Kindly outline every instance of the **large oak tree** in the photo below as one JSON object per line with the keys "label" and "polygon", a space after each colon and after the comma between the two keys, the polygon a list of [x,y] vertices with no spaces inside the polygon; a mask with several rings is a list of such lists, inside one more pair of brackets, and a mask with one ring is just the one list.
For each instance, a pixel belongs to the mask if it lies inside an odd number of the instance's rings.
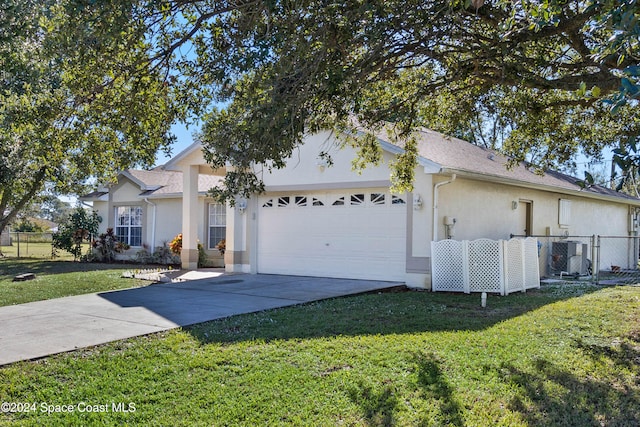
{"label": "large oak tree", "polygon": [[[305,132],[329,129],[351,136],[356,128],[374,133],[387,123],[393,123],[392,137],[407,150],[392,167],[396,190],[410,189],[415,155],[411,132],[421,125],[503,150],[516,161],[527,160],[538,168],[567,166],[578,152],[597,157],[604,147],[631,147],[640,130],[635,106],[638,53],[637,5],[635,1],[511,1],[403,0],[363,1],[365,0],[228,1],[229,13],[216,13],[223,2],[187,2],[178,7],[185,17],[180,37],[171,37],[176,47],[188,39],[196,56],[180,63],[195,86],[213,88],[214,97],[225,106],[208,114],[202,137],[211,163],[218,166],[229,162],[237,167],[220,195],[230,197],[239,192],[247,194],[261,186],[250,165],[260,163],[277,167],[299,145]],[[376,162],[381,154],[374,140],[366,135],[345,141],[360,148],[360,159]]]}
{"label": "large oak tree", "polygon": [[107,176],[134,164],[151,165],[156,149],[168,147],[170,122],[187,114],[206,119],[201,138],[212,166],[235,165],[219,195],[228,198],[262,188],[251,167],[256,163],[278,168],[301,142],[304,134],[324,129],[334,130],[360,150],[358,165],[378,161],[381,153],[372,135],[391,123],[391,137],[407,150],[392,167],[395,189],[411,189],[416,154],[411,132],[421,125],[506,151],[515,161],[528,160],[540,168],[565,165],[580,151],[597,157],[603,147],[618,147],[619,158],[634,161],[634,142],[640,130],[636,110],[639,31],[636,0],[559,0],[514,2],[505,0],[348,0],[338,1],[304,0],[60,0],[56,1],[8,0],[0,8],[0,151],[0,230],[46,181],[64,190],[90,176]]}
{"label": "large oak tree", "polygon": [[151,62],[145,9],[134,2],[4,0],[0,6],[0,233],[44,187],[59,192],[78,190],[89,178],[108,179],[118,171],[136,165],[153,165],[157,149],[168,148],[171,142],[169,128],[174,119],[180,115],[162,67]]}

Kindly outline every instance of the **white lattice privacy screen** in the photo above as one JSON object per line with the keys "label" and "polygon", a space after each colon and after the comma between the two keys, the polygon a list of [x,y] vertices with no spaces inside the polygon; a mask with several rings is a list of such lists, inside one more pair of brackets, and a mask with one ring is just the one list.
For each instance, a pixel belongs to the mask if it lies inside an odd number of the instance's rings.
{"label": "white lattice privacy screen", "polygon": [[462,241],[444,240],[431,243],[432,249],[432,287],[433,291],[474,292],[484,292],[499,293],[503,295],[518,291],[540,287],[539,272],[538,243],[534,237],[525,239],[497,240],[481,239],[473,241]]}

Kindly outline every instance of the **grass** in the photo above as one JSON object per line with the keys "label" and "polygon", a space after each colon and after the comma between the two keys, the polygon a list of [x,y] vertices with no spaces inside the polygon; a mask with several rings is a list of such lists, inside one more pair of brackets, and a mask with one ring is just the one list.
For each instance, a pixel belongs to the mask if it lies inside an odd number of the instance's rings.
{"label": "grass", "polygon": [[[35,259],[21,259],[1,258],[0,263],[0,306],[4,306],[67,296],[134,287],[144,285],[144,281],[133,279],[121,279],[122,271],[132,267],[119,264],[104,264],[82,263],[70,261],[46,261]],[[16,275],[29,272],[36,274],[36,279],[22,282],[12,282]]]}
{"label": "grass", "polygon": [[[0,253],[9,258],[31,258],[52,260],[52,246],[51,242],[33,242],[21,241],[18,248],[18,244],[14,242],[14,244],[10,246],[4,246],[0,247]],[[56,254],[55,259],[62,260],[72,260],[74,256],[63,250],[56,250]],[[82,254],[86,253],[89,248],[89,244],[84,244]]]}
{"label": "grass", "polygon": [[[0,369],[0,395],[4,401],[36,403],[32,412],[0,414],[0,425],[290,425],[575,426],[636,426],[640,424],[640,286],[602,288],[586,284],[546,286],[543,290],[501,297],[490,296],[487,309],[480,308],[480,296],[410,292],[369,294],[244,315],[55,356],[38,361],[17,363]],[[71,412],[48,414],[42,410],[61,405],[75,405]],[[105,412],[86,412],[87,403]],[[116,412],[122,407],[135,408],[135,412]]]}

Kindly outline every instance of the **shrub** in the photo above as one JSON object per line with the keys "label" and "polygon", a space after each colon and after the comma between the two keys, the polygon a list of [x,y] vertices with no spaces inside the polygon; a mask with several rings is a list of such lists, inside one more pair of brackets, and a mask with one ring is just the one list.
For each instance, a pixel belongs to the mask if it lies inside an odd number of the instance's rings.
{"label": "shrub", "polygon": [[180,257],[172,251],[166,242],[162,246],[158,246],[153,253],[151,258],[153,263],[164,265],[171,265],[180,263]]}
{"label": "shrub", "polygon": [[200,268],[205,267],[208,261],[208,258],[204,248],[202,244],[198,243],[197,247],[198,249],[198,267]]}
{"label": "shrub", "polygon": [[52,234],[52,244],[55,249],[61,249],[70,253],[74,256],[74,260],[78,260],[82,254],[82,246],[83,241],[89,241],[92,235],[96,234],[99,224],[102,220],[94,210],[90,212],[79,206],[69,216],[67,220],[59,225],[58,232]]}
{"label": "shrub", "polygon": [[226,250],[226,239],[222,239],[217,243],[216,247],[222,256],[224,254]]}
{"label": "shrub", "polygon": [[156,247],[153,253],[151,253],[147,245],[143,245],[143,249],[138,250],[136,253],[136,262],[143,264],[150,264],[171,265],[180,263],[180,257],[171,251],[169,245],[166,241],[160,246]]}
{"label": "shrub", "polygon": [[100,235],[97,239],[92,242],[92,247],[93,249],[90,256],[90,260],[101,262],[113,262],[117,254],[129,249],[129,245],[124,244],[118,240],[114,232],[113,228],[108,228],[106,232]]}
{"label": "shrub", "polygon": [[169,243],[169,245],[171,252],[177,255],[180,255],[182,248],[182,242],[183,238],[182,237],[182,233],[181,233],[177,235],[176,235],[173,240]]}
{"label": "shrub", "polygon": [[[180,255],[182,250],[183,236],[181,232],[180,234],[176,235],[173,240],[169,243],[169,247],[172,253],[176,255]],[[197,247],[198,251],[198,267],[204,267],[207,263],[208,259],[203,244],[198,243]]]}

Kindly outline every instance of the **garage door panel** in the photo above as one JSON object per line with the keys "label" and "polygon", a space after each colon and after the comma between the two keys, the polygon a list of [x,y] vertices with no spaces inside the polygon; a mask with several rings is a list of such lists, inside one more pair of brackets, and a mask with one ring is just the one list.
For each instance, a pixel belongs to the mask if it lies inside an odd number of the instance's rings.
{"label": "garage door panel", "polygon": [[[391,196],[387,195],[385,205],[367,203],[357,206],[349,205],[350,195],[336,193],[303,195],[309,200],[321,200],[330,201],[345,197],[346,206],[296,206],[278,207],[273,201],[271,206],[261,208],[259,212],[258,241],[258,271],[264,273],[304,275],[386,280],[404,280],[406,241],[406,207],[402,205],[391,205]],[[371,190],[357,190],[352,193],[364,194],[366,203],[371,200]],[[267,199],[277,200],[283,196],[275,195]],[[377,195],[384,190],[373,190]]]}

